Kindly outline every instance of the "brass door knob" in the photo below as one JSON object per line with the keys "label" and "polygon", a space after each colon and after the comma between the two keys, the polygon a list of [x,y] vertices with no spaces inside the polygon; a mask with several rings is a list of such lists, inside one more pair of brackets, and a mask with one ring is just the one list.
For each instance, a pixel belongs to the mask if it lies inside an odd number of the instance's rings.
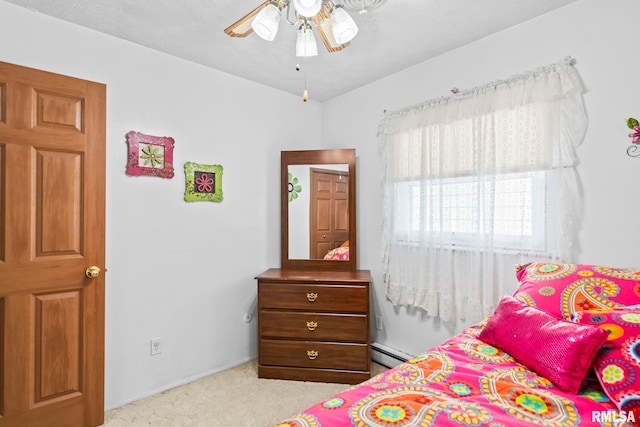
{"label": "brass door knob", "polygon": [[93,279],[99,277],[101,271],[99,267],[95,266],[91,266],[87,268],[85,272],[86,277]]}

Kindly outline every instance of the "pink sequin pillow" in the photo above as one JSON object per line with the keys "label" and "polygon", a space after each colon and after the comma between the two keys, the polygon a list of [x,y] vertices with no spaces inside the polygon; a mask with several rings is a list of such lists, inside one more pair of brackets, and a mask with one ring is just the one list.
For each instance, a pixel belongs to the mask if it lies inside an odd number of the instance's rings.
{"label": "pink sequin pillow", "polygon": [[595,265],[569,264],[560,264],[536,262],[520,266],[517,270],[516,275],[520,284],[514,296],[528,304],[538,308],[567,321],[571,320],[572,314],[579,311],[620,307],[640,304],[640,272],[631,270]]}
{"label": "pink sequin pillow", "polygon": [[605,392],[621,411],[640,411],[640,307],[629,307],[604,310],[595,310],[579,312],[574,315],[574,322],[586,325],[595,325],[608,332],[608,338],[596,356],[593,364],[597,377]]}
{"label": "pink sequin pillow", "polygon": [[519,362],[540,375],[548,379],[562,390],[576,393],[585,377],[593,359],[608,335],[606,331],[596,326],[579,324],[561,320],[543,311],[527,305],[513,297],[506,295],[501,301],[478,338],[487,343],[510,354]]}

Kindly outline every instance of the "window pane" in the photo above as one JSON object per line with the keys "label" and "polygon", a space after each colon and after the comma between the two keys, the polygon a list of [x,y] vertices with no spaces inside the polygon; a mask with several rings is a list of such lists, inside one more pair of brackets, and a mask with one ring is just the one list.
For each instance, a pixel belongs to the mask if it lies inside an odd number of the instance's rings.
{"label": "window pane", "polygon": [[395,184],[396,193],[395,218],[396,241],[447,240],[456,245],[463,245],[473,237],[482,234],[493,237],[494,245],[508,249],[522,249],[539,250],[544,240],[545,208],[545,173],[540,171],[482,177],[466,177],[437,180],[410,181]]}

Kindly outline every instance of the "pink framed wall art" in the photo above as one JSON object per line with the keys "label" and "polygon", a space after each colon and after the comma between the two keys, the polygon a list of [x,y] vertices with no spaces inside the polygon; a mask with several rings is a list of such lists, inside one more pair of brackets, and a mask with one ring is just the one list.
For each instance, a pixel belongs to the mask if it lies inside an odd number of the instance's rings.
{"label": "pink framed wall art", "polygon": [[128,161],[126,171],[127,174],[133,176],[153,176],[171,179],[174,175],[173,158],[174,139],[170,137],[163,137],[147,135],[139,132],[131,131],[126,134],[128,146]]}

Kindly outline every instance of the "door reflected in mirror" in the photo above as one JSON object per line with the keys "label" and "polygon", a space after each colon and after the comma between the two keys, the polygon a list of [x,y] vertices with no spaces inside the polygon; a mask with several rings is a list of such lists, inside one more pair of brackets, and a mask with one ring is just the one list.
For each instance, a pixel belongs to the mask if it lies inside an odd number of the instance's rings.
{"label": "door reflected in mirror", "polygon": [[289,259],[301,259],[343,261],[349,261],[349,164],[305,164],[305,165],[288,165],[288,199]]}

